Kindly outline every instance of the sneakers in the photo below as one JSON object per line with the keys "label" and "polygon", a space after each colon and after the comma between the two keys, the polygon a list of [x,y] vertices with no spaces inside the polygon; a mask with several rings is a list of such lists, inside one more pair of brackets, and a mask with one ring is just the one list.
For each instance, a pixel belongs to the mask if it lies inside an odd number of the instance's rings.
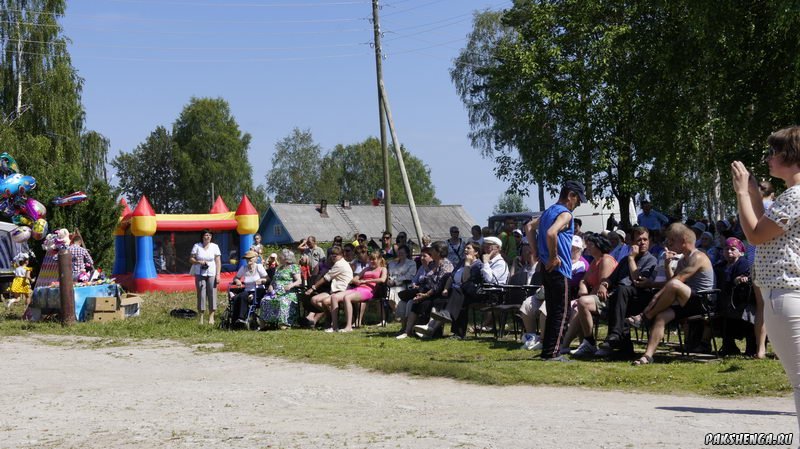
{"label": "sneakers", "polygon": [[601,346],[594,354],[595,356],[600,357],[607,357],[611,356],[614,352],[614,350],[609,347],[603,347],[603,345],[601,345]]}
{"label": "sneakers", "polygon": [[541,349],[542,344],[539,335],[535,333],[528,333],[523,335],[523,344],[521,348],[522,349],[530,350],[534,350]]}
{"label": "sneakers", "polygon": [[595,344],[589,342],[588,340],[584,339],[577,349],[571,354],[575,357],[586,357],[594,355],[597,351],[597,348]]}
{"label": "sneakers", "polygon": [[427,325],[415,325],[414,328],[414,332],[421,338],[426,337],[430,337],[434,330]]}
{"label": "sneakers", "polygon": [[399,340],[407,338],[409,336],[405,333],[398,334],[395,338]]}
{"label": "sneakers", "polygon": [[570,350],[570,347],[561,347],[559,351],[559,355],[563,355],[570,354],[574,352]]}
{"label": "sneakers", "polygon": [[430,315],[434,319],[438,321],[442,321],[448,323],[452,323],[452,319],[448,311],[446,310],[442,310],[440,311],[432,311]]}
{"label": "sneakers", "polygon": [[323,331],[326,333],[334,333],[339,331],[332,328],[328,328]]}

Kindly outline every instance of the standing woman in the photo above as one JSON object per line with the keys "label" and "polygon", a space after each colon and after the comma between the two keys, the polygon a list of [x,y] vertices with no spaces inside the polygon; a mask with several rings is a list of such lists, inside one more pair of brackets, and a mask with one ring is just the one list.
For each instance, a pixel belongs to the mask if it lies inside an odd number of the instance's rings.
{"label": "standing woman", "polygon": [[796,259],[800,253],[800,127],[794,126],[777,131],[768,137],[769,152],[766,159],[770,175],[785,181],[787,188],[765,211],[757,183],[741,161],[734,161],[731,165],[733,184],[736,193],[741,227],[749,242],[758,248],[752,274],[755,285],[760,289],[764,304],[764,321],[774,349],[780,360],[793,388],[796,410],[800,410],[800,322],[800,264]]}
{"label": "standing woman", "polygon": [[219,248],[216,244],[212,242],[212,233],[207,228],[201,232],[201,242],[195,244],[191,251],[190,261],[193,265],[191,271],[195,276],[195,282],[197,294],[197,305],[200,317],[199,321],[202,325],[204,321],[204,315],[207,303],[210,312],[209,316],[208,323],[214,325],[214,317],[217,306],[217,293],[216,288],[220,281],[221,259],[221,253]]}

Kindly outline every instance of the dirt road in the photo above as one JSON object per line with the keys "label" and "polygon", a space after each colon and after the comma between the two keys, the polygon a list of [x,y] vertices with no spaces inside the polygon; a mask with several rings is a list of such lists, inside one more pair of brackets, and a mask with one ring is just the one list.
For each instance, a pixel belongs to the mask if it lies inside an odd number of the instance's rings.
{"label": "dirt road", "polygon": [[691,396],[667,396],[545,387],[496,387],[465,384],[454,381],[372,373],[359,369],[343,369],[221,352],[162,341],[108,346],[108,342],[47,337],[5,338],[0,345],[0,448],[309,448],[316,447],[383,448],[613,448],[704,447],[704,436],[711,432],[795,432],[797,424],[791,398],[714,399]]}

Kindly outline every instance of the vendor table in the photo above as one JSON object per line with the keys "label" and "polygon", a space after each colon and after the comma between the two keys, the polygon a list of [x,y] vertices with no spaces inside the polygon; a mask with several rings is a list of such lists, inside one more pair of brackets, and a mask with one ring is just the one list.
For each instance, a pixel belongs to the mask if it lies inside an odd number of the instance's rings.
{"label": "vendor table", "polygon": [[[99,284],[101,285],[75,286],[74,290],[75,315],[78,321],[84,321],[87,316],[87,312],[91,314],[94,310],[87,310],[86,304],[87,298],[94,297],[119,297],[121,293],[121,287],[117,284]],[[30,307],[33,309],[60,309],[60,300],[59,287],[39,287],[34,290]]]}

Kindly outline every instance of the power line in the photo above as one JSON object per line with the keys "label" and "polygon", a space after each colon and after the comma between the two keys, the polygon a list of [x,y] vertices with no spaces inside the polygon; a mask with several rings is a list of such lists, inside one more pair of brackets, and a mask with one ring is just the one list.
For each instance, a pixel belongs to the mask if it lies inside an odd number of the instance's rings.
{"label": "power line", "polygon": [[[369,52],[359,52],[357,53],[352,53],[303,57],[260,58],[238,58],[216,59],[199,59],[195,58],[189,59],[159,58],[131,57],[102,57],[87,55],[82,55],[81,58],[108,61],[148,62],[187,63],[218,63],[281,62],[307,61],[333,59],[338,59],[363,56]],[[28,52],[24,51],[18,53],[28,55],[48,57],[53,55],[48,53]]]}
{"label": "power line", "polygon": [[[259,21],[204,20],[182,19],[167,19],[147,18],[125,17],[118,17],[114,20],[142,23],[175,23],[196,24],[201,23],[218,25],[221,24],[244,25],[263,25],[286,24],[323,23],[340,23],[349,22],[366,21],[366,17],[354,18],[312,19],[295,19],[281,20]],[[92,19],[107,22],[109,18],[101,15],[81,14],[73,14],[69,17],[75,17]],[[29,26],[39,26],[58,27],[58,24],[44,24],[16,21],[0,21],[3,23],[17,23]]]}
{"label": "power line", "polygon": [[[335,44],[315,46],[281,47],[174,47],[152,46],[136,46],[85,44],[81,45],[73,45],[82,48],[99,48],[122,49],[149,50],[184,51],[286,51],[333,48],[354,47],[368,44],[364,43],[356,43],[354,44]],[[18,42],[48,44],[54,44],[69,45],[65,42],[59,41],[41,41],[7,38],[6,42]]]}
{"label": "power line", "polygon": [[360,4],[362,5],[370,2],[362,0],[327,2],[296,3],[224,3],[208,2],[186,1],[168,1],[158,0],[154,1],[138,0],[105,0],[108,2],[117,3],[163,5],[192,6],[222,7],[227,8],[306,8],[321,7],[340,6]]}

